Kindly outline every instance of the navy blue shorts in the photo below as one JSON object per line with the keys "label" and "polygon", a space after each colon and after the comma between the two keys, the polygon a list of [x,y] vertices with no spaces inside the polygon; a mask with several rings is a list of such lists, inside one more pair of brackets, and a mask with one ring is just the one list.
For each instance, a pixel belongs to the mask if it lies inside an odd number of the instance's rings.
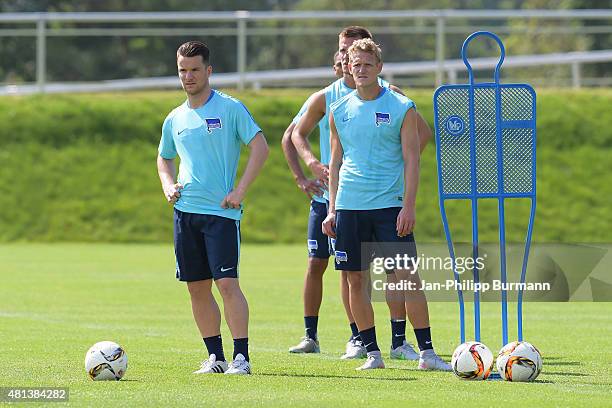
{"label": "navy blue shorts", "polygon": [[[396,228],[397,217],[401,209],[400,207],[369,210],[337,210],[336,215],[335,270],[360,271],[368,270],[375,251],[377,257],[393,257],[406,255],[411,258],[416,258],[417,252],[413,234],[409,234],[403,237],[398,237]],[[375,247],[366,243],[376,243]]]}
{"label": "navy blue shorts", "polygon": [[189,282],[209,279],[232,278],[238,278],[240,242],[240,222],[232,219],[218,216],[182,212],[174,208],[174,239],[176,260],[177,264],[176,271],[176,277],[181,281]]}
{"label": "navy blue shorts", "polygon": [[328,259],[333,252],[331,248],[331,243],[329,238],[322,232],[322,224],[327,215],[327,204],[313,200],[311,201],[308,225],[308,229],[307,244],[309,257]]}

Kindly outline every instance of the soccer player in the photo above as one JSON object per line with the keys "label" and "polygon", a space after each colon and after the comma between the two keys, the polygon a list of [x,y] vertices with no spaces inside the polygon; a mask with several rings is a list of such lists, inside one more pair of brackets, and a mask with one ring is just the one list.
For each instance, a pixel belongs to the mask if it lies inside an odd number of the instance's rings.
{"label": "soccer player", "polygon": [[[292,347],[289,351],[295,353],[316,353],[320,351],[317,336],[318,313],[322,300],[322,277],[327,265],[331,250],[331,244],[328,237],[324,235],[321,229],[321,225],[327,214],[327,202],[323,195],[324,183],[317,179],[308,179],[300,166],[298,155],[291,140],[293,129],[309,105],[307,100],[284,133],[282,140],[282,147],[289,167],[293,174],[297,185],[311,200],[307,240],[309,256],[308,267],[304,282],[303,295],[306,334],[298,346]],[[335,52],[333,59],[334,63],[332,67],[337,78],[343,78],[342,64],[339,52]],[[319,124],[321,133],[328,131],[323,119]],[[322,152],[325,154],[325,147]]]}
{"label": "soccer player", "polygon": [[[349,71],[347,50],[355,40],[373,37],[365,27],[351,26],[343,29],[339,36],[339,56],[342,62],[342,77],[327,87],[311,95],[294,120],[298,122],[291,136],[291,151],[285,150],[291,168],[299,168],[299,164],[291,165],[289,154],[293,154],[297,151],[318,180],[296,179],[299,187],[307,193],[314,193],[320,186],[326,186],[328,181],[329,145],[329,123],[328,118],[329,104],[354,91],[355,83]],[[323,198],[313,198],[321,204],[312,204],[309,221],[309,267],[305,281],[305,290],[310,285],[321,288],[322,276],[327,266],[329,254],[326,253],[327,247],[320,238],[313,238],[316,234],[323,235],[319,232],[321,223],[327,214],[322,214],[322,203],[327,204],[328,195],[326,191]],[[390,310],[392,333],[391,358],[416,360],[420,357],[405,340],[406,313],[403,301],[387,301]],[[347,344],[343,359],[365,357],[366,352],[360,339],[358,330],[350,309],[347,276],[342,272],[341,279],[341,290],[343,302],[352,333]],[[289,350],[295,352],[318,352],[317,327],[320,299],[314,308],[305,307],[305,315],[306,335],[298,345]],[[310,147],[307,138],[316,124],[319,123],[320,137],[321,160],[317,160]],[[426,122],[418,114],[418,126],[422,149],[433,134]],[[379,78],[379,83],[383,86],[388,86],[400,93],[402,91]],[[392,274],[387,277],[391,281],[396,277]]]}
{"label": "soccer player", "polygon": [[[249,187],[258,174],[268,155],[268,148],[264,135],[246,108],[239,100],[212,89],[209,82],[212,71],[207,45],[196,40],[181,44],[177,52],[178,75],[188,99],[167,116],[163,124],[157,166],[164,194],[168,202],[174,206],[174,241],[177,279],[187,283],[194,319],[210,356],[195,373],[251,374],[248,349],[248,327],[249,311],[247,302],[239,284],[240,220],[243,212],[242,201]],[[233,361],[228,365],[224,356],[220,331],[220,309],[211,291],[213,279],[223,299],[225,318],[234,340]],[[250,148],[249,160],[239,183],[234,187],[238,164],[241,142]],[[174,159],[178,155],[180,159],[179,177],[176,182]]]}
{"label": "soccer player", "polygon": [[[377,343],[373,312],[368,285],[368,271],[362,256],[362,242],[379,242],[382,256],[394,258],[398,255],[416,258],[416,249],[412,232],[415,224],[415,204],[419,173],[419,143],[416,107],[410,99],[388,88],[379,86],[378,77],[382,69],[381,50],[370,38],[354,41],[349,50],[349,67],[356,84],[356,91],[334,102],[329,109],[331,157],[329,167],[329,212],[323,224],[323,231],[329,236],[336,239],[335,246],[336,269],[345,272],[348,277],[350,306],[367,353],[367,360],[358,370],[384,368],[384,363]],[[413,282],[417,289],[404,291],[405,306],[416,335],[420,352],[419,369],[450,370],[450,366],[435,354],[431,338],[427,302],[415,270],[395,268],[397,280]],[[400,242],[402,254],[397,252]],[[364,254],[368,262],[370,254]]]}

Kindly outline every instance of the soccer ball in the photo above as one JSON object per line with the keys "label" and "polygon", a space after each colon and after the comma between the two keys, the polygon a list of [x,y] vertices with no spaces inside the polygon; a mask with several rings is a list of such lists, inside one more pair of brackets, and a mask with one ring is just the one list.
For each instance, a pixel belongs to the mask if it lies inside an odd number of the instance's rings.
{"label": "soccer ball", "polygon": [[501,377],[506,380],[515,382],[524,381],[531,381],[535,380],[541,371],[542,367],[542,360],[541,355],[537,348],[527,342],[521,341],[514,341],[504,346],[499,352],[496,363],[496,367]]}
{"label": "soccer ball", "polygon": [[109,341],[103,341],[95,344],[87,351],[85,358],[85,368],[89,376],[93,380],[120,380],[124,375],[127,369],[127,364],[128,360],[127,355],[123,349],[116,343]]}
{"label": "soccer ball", "polygon": [[466,342],[456,348],[452,356],[451,364],[454,372],[459,378],[471,380],[483,380],[487,379],[493,366],[493,356],[489,348],[485,345],[479,342]]}

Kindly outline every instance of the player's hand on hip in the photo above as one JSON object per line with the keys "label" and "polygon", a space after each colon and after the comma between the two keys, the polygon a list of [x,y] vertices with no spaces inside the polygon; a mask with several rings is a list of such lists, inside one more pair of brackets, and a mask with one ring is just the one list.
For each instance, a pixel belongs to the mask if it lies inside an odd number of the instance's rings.
{"label": "player's hand on hip", "polygon": [[183,189],[183,185],[179,183],[174,183],[176,184],[171,184],[164,186],[164,194],[167,200],[170,204],[175,204],[178,199],[179,199],[181,195],[180,191]]}
{"label": "player's hand on hip", "polygon": [[413,230],[415,226],[416,220],[416,213],[414,207],[402,207],[397,217],[396,227],[397,233],[399,237],[403,237],[409,235]]}
{"label": "player's hand on hip", "polygon": [[225,209],[235,209],[240,208],[241,203],[244,197],[244,193],[237,190],[233,190],[225,196],[221,203],[221,207]]}
{"label": "player's hand on hip", "polygon": [[310,198],[314,195],[321,196],[323,192],[320,181],[317,179],[301,179],[296,182],[299,188]]}
{"label": "player's hand on hip", "polygon": [[319,161],[313,161],[309,166],[309,167],[314,175],[322,184],[325,188],[328,184],[329,176],[329,170],[328,166],[323,164]]}
{"label": "player's hand on hip", "polygon": [[336,213],[329,213],[325,219],[322,223],[322,229],[323,233],[331,238],[336,238],[335,227],[336,227],[335,214]]}

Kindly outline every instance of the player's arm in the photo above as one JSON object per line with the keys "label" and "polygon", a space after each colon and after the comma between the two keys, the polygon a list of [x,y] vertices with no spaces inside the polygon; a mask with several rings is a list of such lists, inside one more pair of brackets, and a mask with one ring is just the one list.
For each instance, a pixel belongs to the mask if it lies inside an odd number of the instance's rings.
{"label": "player's arm", "polygon": [[329,114],[330,126],[330,149],[331,147],[329,170],[329,195],[330,199],[329,203],[328,214],[322,225],[323,231],[324,233],[332,238],[336,238],[335,229],[335,218],[336,212],[335,205],[339,181],[339,173],[342,162],[343,153],[343,149],[338,136],[334,121],[333,114]]}
{"label": "player's arm", "polygon": [[258,175],[266,160],[269,154],[269,148],[262,132],[258,132],[254,138],[249,142],[248,147],[250,151],[249,158],[243,174],[238,184],[223,200],[220,207],[227,208],[239,208],[249,187]]}
{"label": "player's arm", "polygon": [[[422,153],[429,141],[433,135],[432,131],[428,124],[419,112],[417,112],[417,130],[419,139],[420,147],[420,152]],[[405,96],[402,90],[398,87],[393,85],[389,85],[389,88],[398,93]]]}
{"label": "player's arm", "polygon": [[281,143],[284,155],[297,185],[308,197],[312,197],[312,195],[321,195],[323,192],[318,181],[309,179],[306,177],[300,165],[297,151],[292,141],[292,134],[296,124],[292,122],[284,132]]}
{"label": "player's arm", "polygon": [[174,159],[166,159],[159,155],[157,156],[157,168],[163,191],[166,198],[170,204],[174,204],[180,196],[180,191],[183,186],[179,183],[175,183],[176,170],[174,162]]}
{"label": "player's arm", "polygon": [[428,143],[431,139],[433,134],[431,129],[428,124],[424,119],[419,112],[416,113],[417,123],[417,127],[419,146],[419,152],[422,153]]}
{"label": "player's arm", "polygon": [[158,173],[161,183],[164,195],[169,203],[173,204],[178,200],[181,195],[180,190],[184,187],[180,184],[175,182],[176,174],[176,170],[173,158],[177,155],[172,132],[172,116],[168,115],[164,121],[162,127],[161,138],[158,151],[157,164]]}
{"label": "player's arm", "polygon": [[292,142],[298,153],[304,162],[318,179],[327,185],[329,172],[327,166],[323,165],[315,156],[308,141],[308,136],[325,114],[326,109],[325,104],[325,96],[324,92],[320,91],[311,96],[308,108],[301,118],[293,131],[291,138]]}
{"label": "player's arm", "polygon": [[419,140],[417,132],[417,114],[415,108],[410,108],[406,114],[400,132],[403,159],[404,161],[404,189],[403,206],[397,218],[397,230],[398,236],[404,236],[409,234],[413,231],[416,220],[416,196],[419,178],[419,162],[420,158],[419,149]]}

